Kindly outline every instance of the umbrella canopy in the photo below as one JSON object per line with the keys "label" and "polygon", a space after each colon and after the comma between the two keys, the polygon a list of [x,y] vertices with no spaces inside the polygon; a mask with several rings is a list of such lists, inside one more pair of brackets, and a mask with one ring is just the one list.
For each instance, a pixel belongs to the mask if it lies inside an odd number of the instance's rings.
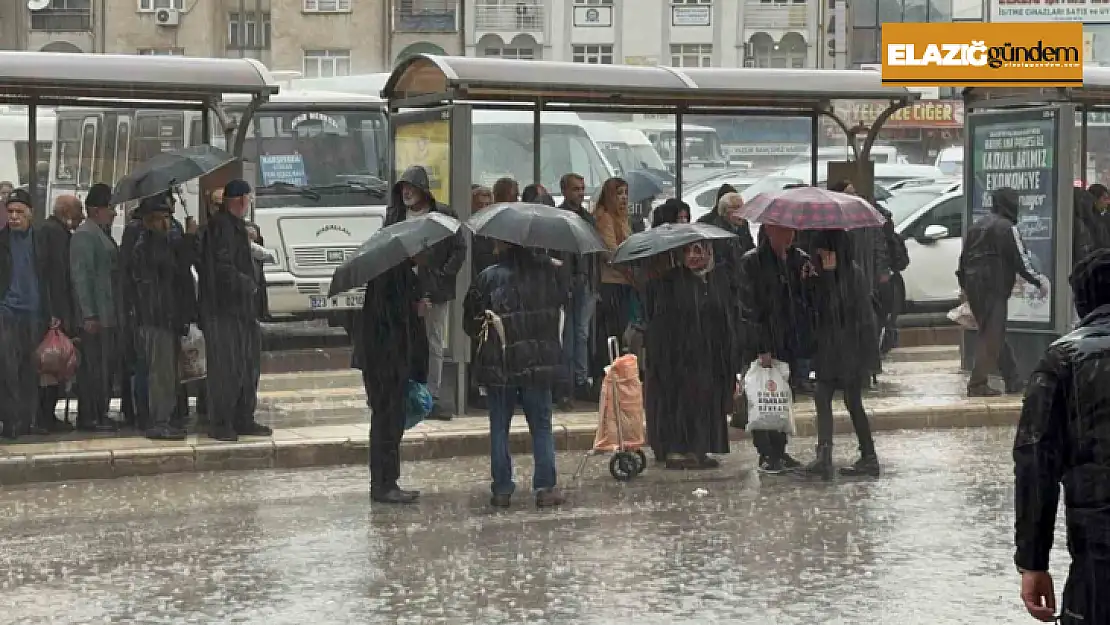
{"label": "umbrella canopy", "polygon": [[207,145],[201,145],[183,149],[161,153],[140,164],[129,174],[118,181],[114,189],[111,202],[117,204],[140,199],[168,191],[176,185],[184,183],[204,175],[234,160],[232,156],[223,150]]}
{"label": "umbrella canopy", "polygon": [[641,232],[633,234],[618,247],[611,261],[615,264],[626,263],[641,260],[682,248],[689,244],[701,241],[734,238],[736,235],[718,227],[706,224],[693,223],[689,224],[666,224]]}
{"label": "umbrella canopy", "polygon": [[561,209],[540,204],[518,203],[503,203],[486,208],[469,220],[466,225],[477,235],[521,246],[581,254],[587,254],[607,251],[606,246],[594,228],[572,211]]}
{"label": "umbrella canopy", "polygon": [[799,230],[841,230],[883,226],[886,220],[869,202],[859,197],[815,187],[805,186],[778,192],[759,194],[744,204],[743,211],[744,218],[755,223],[783,226]]}
{"label": "umbrella canopy", "polygon": [[651,199],[662,193],[665,185],[664,181],[658,176],[646,170],[636,170],[627,173],[624,178],[628,185],[628,203],[634,204]]}
{"label": "umbrella canopy", "polygon": [[454,218],[433,211],[424,216],[390,225],[377,231],[361,245],[354,256],[335,270],[331,280],[328,296],[333,296],[363,285],[403,262],[429,249],[436,244],[457,234],[462,224]]}

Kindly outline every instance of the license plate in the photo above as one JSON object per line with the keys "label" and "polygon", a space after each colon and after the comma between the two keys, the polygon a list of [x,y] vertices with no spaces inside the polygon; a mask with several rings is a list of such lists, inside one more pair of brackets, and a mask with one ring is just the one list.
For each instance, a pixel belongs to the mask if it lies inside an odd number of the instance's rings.
{"label": "license plate", "polygon": [[342,294],[330,298],[323,296],[310,296],[310,304],[312,309],[339,309],[362,308],[364,303],[364,294]]}

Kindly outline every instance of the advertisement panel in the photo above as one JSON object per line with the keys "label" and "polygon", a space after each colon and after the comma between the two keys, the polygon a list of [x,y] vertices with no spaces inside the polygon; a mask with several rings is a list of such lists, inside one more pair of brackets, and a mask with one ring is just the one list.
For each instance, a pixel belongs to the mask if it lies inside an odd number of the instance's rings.
{"label": "advertisement panel", "polygon": [[436,113],[435,119],[398,119],[394,129],[394,163],[396,175],[399,176],[408,166],[421,165],[427,170],[430,180],[431,192],[438,201],[445,204],[450,203],[450,120],[448,113]]}
{"label": "advertisement panel", "polygon": [[1019,197],[1019,211],[1017,227],[1018,244],[1028,264],[1049,288],[1046,296],[1019,277],[1008,305],[1008,321],[1036,329],[1052,329],[1054,322],[1052,277],[1056,275],[1056,244],[1059,192],[1059,110],[1051,108],[1036,108],[1001,112],[976,113],[968,117],[968,131],[971,153],[965,161],[970,191],[968,198],[970,223],[988,213],[992,207],[991,191],[1006,187],[1014,189]]}
{"label": "advertisement panel", "polygon": [[1065,3],[1054,0],[990,0],[988,21],[995,22],[1067,22],[1090,23],[1110,23],[1110,5],[1101,0],[1069,0]]}

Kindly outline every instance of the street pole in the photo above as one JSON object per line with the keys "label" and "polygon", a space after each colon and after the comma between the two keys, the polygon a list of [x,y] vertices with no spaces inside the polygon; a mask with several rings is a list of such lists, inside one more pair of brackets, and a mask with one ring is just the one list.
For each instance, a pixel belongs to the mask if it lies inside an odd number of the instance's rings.
{"label": "street pole", "polygon": [[845,0],[833,0],[834,4],[833,15],[833,19],[835,23],[835,48],[834,69],[844,69],[848,68],[847,31],[847,13]]}

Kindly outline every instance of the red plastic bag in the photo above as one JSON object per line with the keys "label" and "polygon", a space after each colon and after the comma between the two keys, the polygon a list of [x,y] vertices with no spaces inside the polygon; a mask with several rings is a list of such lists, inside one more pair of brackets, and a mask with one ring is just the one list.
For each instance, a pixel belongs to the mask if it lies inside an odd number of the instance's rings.
{"label": "red plastic bag", "polygon": [[50,377],[59,382],[67,380],[73,377],[77,369],[78,363],[77,351],[73,343],[62,331],[59,323],[54,323],[47,332],[44,338],[36,350],[35,355],[38,370],[41,375]]}

